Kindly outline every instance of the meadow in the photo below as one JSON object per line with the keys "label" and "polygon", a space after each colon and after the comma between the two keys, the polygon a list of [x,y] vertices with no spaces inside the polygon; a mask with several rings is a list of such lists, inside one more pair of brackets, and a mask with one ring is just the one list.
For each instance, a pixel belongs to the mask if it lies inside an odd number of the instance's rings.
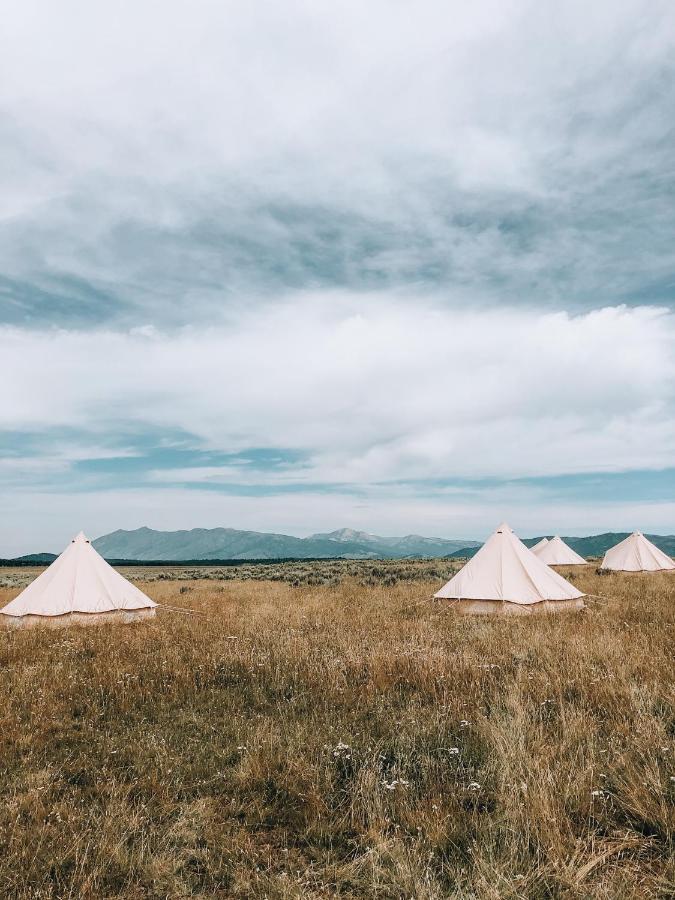
{"label": "meadow", "polygon": [[[458,563],[434,562],[327,562],[211,569],[129,569],[124,572],[159,603],[192,611],[160,610],[155,619],[140,625],[0,632],[3,689],[0,698],[0,896],[23,898],[423,898],[665,898],[673,895],[675,808],[673,645],[675,618],[675,576],[599,576],[593,565],[571,575],[581,590],[598,595],[583,613],[515,619],[457,617],[446,604],[429,600]],[[0,570],[0,602],[4,605],[35,572]]]}

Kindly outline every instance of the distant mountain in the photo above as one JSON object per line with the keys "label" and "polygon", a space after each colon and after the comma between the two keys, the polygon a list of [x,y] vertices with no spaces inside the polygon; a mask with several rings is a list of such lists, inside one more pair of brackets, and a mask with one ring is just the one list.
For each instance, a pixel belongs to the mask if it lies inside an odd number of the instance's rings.
{"label": "distant mountain", "polygon": [[413,534],[402,537],[383,537],[364,532],[346,528],[328,533],[311,535],[310,540],[317,539],[335,541],[345,543],[359,543],[372,548],[377,548],[382,556],[399,558],[412,557],[442,557],[455,550],[469,546],[480,547],[480,542],[463,540],[454,540],[422,536]]}
{"label": "distant mountain", "polygon": [[36,565],[49,564],[57,558],[57,554],[47,553],[36,553],[22,556],[12,559],[11,562],[24,565],[30,565],[34,564]]}
{"label": "distant mountain", "polygon": [[[563,540],[576,552],[586,558],[595,558],[604,556],[605,552],[630,535],[627,531],[620,533],[606,533],[584,537],[561,536]],[[671,557],[675,555],[675,535],[649,535],[645,536],[660,549]],[[448,558],[469,558],[475,554],[480,547],[474,546],[468,546],[447,554]],[[531,538],[526,538],[522,541],[529,547],[533,546],[541,540],[543,536]],[[548,534],[549,539],[553,536]]]}
{"label": "distant mountain", "polygon": [[472,557],[475,555],[482,545],[477,546],[467,547],[466,546],[445,555],[445,559],[467,559]]}
{"label": "distant mountain", "polygon": [[338,541],[344,543],[348,542],[350,543],[355,542],[369,544],[371,543],[376,544],[384,539],[368,532],[347,528],[343,528],[327,533],[318,533],[310,536],[314,539]]}
{"label": "distant mountain", "polygon": [[54,553],[35,553],[13,558],[0,558],[0,565],[1,567],[44,566],[51,564],[57,557]]}
{"label": "distant mountain", "polygon": [[394,538],[387,538],[348,529],[301,538],[281,534],[253,532],[226,528],[200,529],[166,532],[143,527],[132,531],[119,530],[94,540],[92,546],[107,559],[168,561],[222,559],[332,558],[339,557],[360,559],[369,558],[442,557],[456,549],[470,545],[478,546],[478,542],[423,537],[416,535]]}

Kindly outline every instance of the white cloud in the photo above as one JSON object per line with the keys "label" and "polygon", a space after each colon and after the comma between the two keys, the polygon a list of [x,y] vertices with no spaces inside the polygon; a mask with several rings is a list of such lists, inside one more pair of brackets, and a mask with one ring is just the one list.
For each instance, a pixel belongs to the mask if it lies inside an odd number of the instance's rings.
{"label": "white cloud", "polygon": [[[387,522],[443,533],[483,532],[494,518],[481,497],[444,520],[447,493],[432,501],[394,485],[402,479],[497,478],[671,466],[675,447],[674,340],[673,310],[672,93],[675,52],[675,7],[665,0],[544,5],[531,0],[319,2],[176,0],[95,4],[81,0],[25,0],[5,12],[0,40],[0,322],[19,323],[0,332],[0,427],[50,435],[52,428],[69,429],[40,461],[14,458],[0,465],[3,481],[16,472],[17,496],[35,512],[44,498],[36,489],[71,460],[134,452],[109,440],[127,429],[188,430],[203,447],[225,452],[253,446],[297,448],[304,462],[255,474],[202,461],[197,469],[147,473],[155,485],[183,477],[206,484],[259,478],[271,487],[304,484],[303,498],[223,499],[206,491],[137,493],[139,513],[151,496],[147,522],[159,524],[173,498],[206,520],[303,530],[303,518],[321,528],[344,522],[382,531]],[[134,519],[116,496],[88,493],[71,508],[101,513],[100,532]],[[545,501],[523,492],[503,504],[529,522]],[[342,487],[343,495],[311,493],[325,483]],[[69,504],[54,494],[51,501],[64,521]]]}
{"label": "white cloud", "polygon": [[365,303],[353,295],[304,296],[239,315],[227,328],[176,331],[166,335],[106,331],[37,333],[15,329],[3,330],[1,424],[5,429],[28,430],[68,427],[106,435],[141,425],[160,430],[180,429],[195,435],[203,447],[230,452],[252,447],[290,448],[307,453],[310,465],[269,475],[269,480],[361,484],[408,479],[483,476],[510,477],[670,466],[675,454],[675,317],[664,310],[613,308],[576,316],[519,309],[452,311],[419,300],[385,297]]}
{"label": "white cloud", "polygon": [[[211,322],[244,297],[314,285],[443,284],[449,302],[473,297],[587,307],[632,300],[638,289],[660,303],[673,272],[672,205],[662,187],[673,171],[670,100],[675,42],[675,10],[668,2],[567,2],[552,11],[529,0],[484,0],[474,3],[421,2],[271,3],[165,2],[100,4],[27,0],[4,16],[0,64],[0,272],[30,287],[57,288],[67,297],[75,277],[108,293],[76,308],[83,321],[119,312],[159,324],[206,315]],[[45,307],[25,299],[14,320],[44,321]],[[53,320],[68,321],[66,300],[48,313]]]}
{"label": "white cloud", "polygon": [[[461,151],[494,132],[501,143],[535,137],[529,115],[548,103],[552,122],[564,93],[601,73],[619,52],[629,63],[628,77],[640,67],[668,57],[675,37],[675,16],[669,3],[650,2],[648,18],[642,0],[594,3],[566,2],[554,14],[529,0],[481,0],[472,4],[425,0],[416,4],[378,0],[365,4],[352,0],[336,5],[291,0],[288,4],[170,0],[99,7],[82,0],[64,0],[57,8],[43,0],[26,0],[4,16],[0,101],[17,119],[43,125],[45,139],[61,150],[72,171],[88,163],[108,163],[152,179],[190,167],[196,160],[211,167],[263,159],[272,152],[335,148],[330,161],[336,163],[349,147],[359,151],[391,141],[394,147],[450,153],[453,164],[475,172],[477,161]],[[512,171],[511,153],[485,153],[485,174],[490,177],[506,155],[505,173]],[[617,101],[616,85],[599,84],[593,94]],[[466,139],[456,132],[468,124]]]}

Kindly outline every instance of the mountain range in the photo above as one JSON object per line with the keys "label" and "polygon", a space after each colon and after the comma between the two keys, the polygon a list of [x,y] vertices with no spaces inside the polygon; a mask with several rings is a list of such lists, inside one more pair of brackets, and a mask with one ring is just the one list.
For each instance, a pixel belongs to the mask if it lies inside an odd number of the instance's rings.
{"label": "mountain range", "polygon": [[94,540],[92,545],[107,559],[168,561],[189,560],[205,560],[311,558],[330,558],[339,557],[359,559],[422,557],[443,557],[463,548],[480,546],[479,542],[462,540],[449,540],[412,535],[401,537],[384,537],[350,529],[343,529],[302,538],[281,534],[244,531],[227,528],[200,529],[166,532],[143,527],[132,531],[119,530]]}
{"label": "mountain range", "polygon": [[[333,558],[370,559],[439,558],[461,558],[473,556],[482,544],[477,541],[448,539],[410,535],[402,537],[385,537],[347,528],[302,538],[281,534],[239,530],[226,528],[196,529],[166,532],[143,527],[135,530],[119,530],[100,537],[91,543],[108,560],[140,562],[147,561],[161,562]],[[610,532],[586,537],[564,537],[565,542],[585,558],[599,557],[629,534]],[[44,565],[52,561],[56,555],[49,553],[37,553],[1,562],[27,565]],[[675,535],[646,535],[654,544],[671,556],[675,555]],[[525,545],[531,546],[542,538],[524,538]]]}

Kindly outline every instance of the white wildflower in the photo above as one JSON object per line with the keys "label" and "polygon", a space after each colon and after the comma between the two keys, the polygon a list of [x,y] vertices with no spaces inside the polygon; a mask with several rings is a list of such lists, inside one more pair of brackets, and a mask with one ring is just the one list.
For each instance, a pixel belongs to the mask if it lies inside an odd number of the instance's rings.
{"label": "white wildflower", "polygon": [[333,749],[333,756],[336,758],[351,759],[352,749],[349,745],[340,740],[337,745]]}
{"label": "white wildflower", "polygon": [[382,784],[385,789],[390,791],[394,791],[399,785],[404,787],[409,785],[409,781],[402,778],[398,779],[394,779],[392,782],[387,782],[386,779],[383,779]]}

